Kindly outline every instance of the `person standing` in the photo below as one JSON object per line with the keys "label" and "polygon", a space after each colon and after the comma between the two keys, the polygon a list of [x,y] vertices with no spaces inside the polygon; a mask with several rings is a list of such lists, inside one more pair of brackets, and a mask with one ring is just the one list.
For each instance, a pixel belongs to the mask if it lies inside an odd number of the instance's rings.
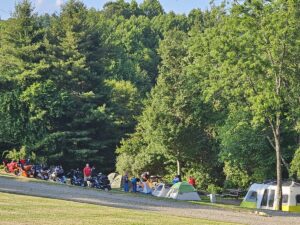
{"label": "person standing", "polygon": [[188,182],[190,184],[194,187],[196,187],[196,180],[191,176],[190,175]]}
{"label": "person standing", "polygon": [[84,181],[85,182],[89,181],[87,180],[91,178],[91,173],[92,171],[88,163],[87,163],[85,168],[83,169]]}
{"label": "person standing", "polygon": [[132,187],[132,192],[136,193],[137,191],[137,179],[138,178],[134,177],[131,179]]}
{"label": "person standing", "polygon": [[125,192],[129,192],[129,179],[127,171],[123,177],[124,190]]}

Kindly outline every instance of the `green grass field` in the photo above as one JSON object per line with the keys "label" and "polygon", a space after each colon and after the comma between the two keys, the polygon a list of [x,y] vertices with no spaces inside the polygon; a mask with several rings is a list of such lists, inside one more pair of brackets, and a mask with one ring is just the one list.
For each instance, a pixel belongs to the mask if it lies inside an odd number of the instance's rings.
{"label": "green grass field", "polygon": [[151,225],[164,224],[181,225],[192,224],[211,225],[228,225],[233,223],[227,223],[203,220],[199,219],[180,217],[151,212],[116,208],[79,203],[68,201],[19,195],[3,193],[0,193],[0,224],[41,224],[45,225],[50,224],[62,225],[77,224],[86,224],[91,225],[95,224],[120,225],[126,224],[133,225],[147,224]]}

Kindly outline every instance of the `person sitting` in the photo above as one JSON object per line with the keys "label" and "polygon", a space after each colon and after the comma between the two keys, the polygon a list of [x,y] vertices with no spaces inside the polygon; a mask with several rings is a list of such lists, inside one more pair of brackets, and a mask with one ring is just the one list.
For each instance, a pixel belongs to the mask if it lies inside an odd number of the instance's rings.
{"label": "person sitting", "polygon": [[173,184],[177,184],[176,183],[180,182],[180,179],[178,175],[176,175],[172,182]]}
{"label": "person sitting", "polygon": [[141,192],[145,194],[151,194],[152,191],[147,182],[148,181],[142,181],[141,183],[142,191]]}

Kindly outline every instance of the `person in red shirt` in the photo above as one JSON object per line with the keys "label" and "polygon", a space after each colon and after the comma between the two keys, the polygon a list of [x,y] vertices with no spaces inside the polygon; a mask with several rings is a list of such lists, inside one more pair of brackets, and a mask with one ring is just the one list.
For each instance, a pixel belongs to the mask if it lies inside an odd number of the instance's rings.
{"label": "person in red shirt", "polygon": [[190,175],[188,182],[190,184],[194,187],[196,186],[196,182],[194,178],[191,176]]}
{"label": "person in red shirt", "polygon": [[89,165],[90,164],[86,164],[86,166],[83,170],[84,180],[85,182],[89,180],[88,179],[92,178],[91,177],[91,173],[92,171]]}
{"label": "person in red shirt", "polygon": [[20,159],[19,161],[22,166],[24,166],[26,162],[26,160],[24,159]]}

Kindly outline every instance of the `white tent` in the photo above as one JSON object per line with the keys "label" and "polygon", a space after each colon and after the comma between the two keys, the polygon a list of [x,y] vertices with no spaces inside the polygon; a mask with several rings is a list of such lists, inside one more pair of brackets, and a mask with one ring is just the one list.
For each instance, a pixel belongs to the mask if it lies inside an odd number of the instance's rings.
{"label": "white tent", "polygon": [[108,178],[110,182],[111,188],[121,188],[122,186],[122,175],[120,175],[117,173],[112,173],[108,175]]}
{"label": "white tent", "polygon": [[201,200],[197,192],[193,186],[186,182],[179,182],[175,184],[171,187],[171,188],[167,194],[166,198],[171,198],[179,200],[192,200],[196,201]]}
{"label": "white tent", "polygon": [[[266,209],[275,210],[275,205],[274,201],[276,198],[276,191],[277,187],[275,182],[272,183],[260,184],[255,183],[251,185],[241,205],[243,207],[251,208]],[[282,193],[283,201],[282,210],[285,211],[296,212],[300,212],[300,184],[293,182],[284,182],[282,188]]]}
{"label": "white tent", "polygon": [[152,193],[152,195],[156,196],[157,197],[166,197],[171,187],[170,185],[162,183],[158,183],[158,185],[157,183]]}

